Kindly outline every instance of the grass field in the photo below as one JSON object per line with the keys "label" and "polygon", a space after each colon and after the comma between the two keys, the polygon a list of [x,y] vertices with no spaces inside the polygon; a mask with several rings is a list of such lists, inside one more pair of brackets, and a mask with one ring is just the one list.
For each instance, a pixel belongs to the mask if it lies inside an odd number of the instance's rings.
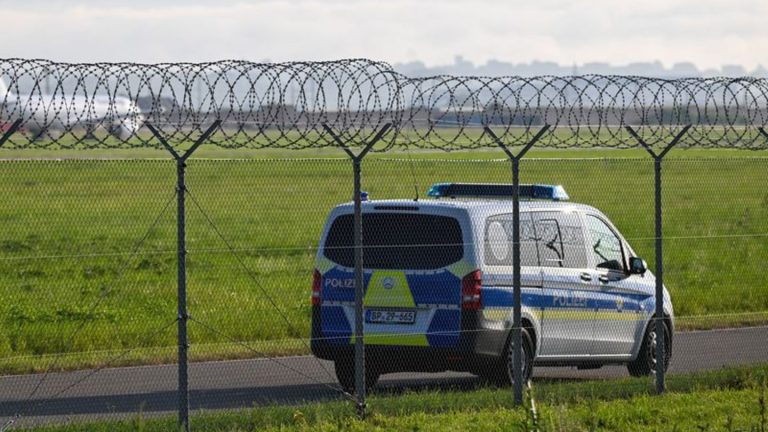
{"label": "grass field", "polygon": [[[604,382],[538,382],[533,393],[528,393],[526,408],[514,408],[509,389],[481,388],[466,390],[431,390],[395,395],[374,395],[368,398],[369,416],[363,421],[354,419],[352,403],[331,402],[295,407],[266,407],[215,413],[200,413],[192,417],[191,425],[194,430],[213,432],[278,431],[493,431],[497,430],[554,432],[603,431],[706,431],[749,432],[766,430],[768,426],[766,407],[766,365],[686,375],[669,376],[668,391],[664,396],[651,396],[648,379],[627,379]],[[133,419],[32,429],[37,432],[122,431],[166,431],[175,429],[175,417],[160,419],[146,419],[139,413]],[[529,409],[531,395],[537,408],[535,420]]]}
{"label": "grass field", "polygon": [[[160,362],[174,359],[175,326],[176,302],[174,164],[161,151],[149,150],[105,153],[101,151],[52,153],[4,150],[0,158],[65,158],[61,160],[9,160],[0,162],[0,227],[0,299],[0,372],[15,373],[46,369],[53,361],[49,354],[68,353],[54,362],[61,369],[97,365],[112,359],[115,364]],[[208,159],[189,160],[187,178],[190,195],[188,206],[189,294],[193,358],[204,359],[307,352],[300,340],[309,336],[309,293],[315,250],[325,216],[334,205],[352,199],[351,164],[336,151],[233,151],[202,148],[199,155]],[[664,165],[665,256],[666,278],[682,328],[701,328],[768,322],[768,273],[763,270],[768,254],[768,159],[757,153],[720,150],[674,150]],[[653,168],[651,159],[638,150],[538,150],[522,163],[522,181],[564,184],[573,201],[594,205],[604,211],[646,260],[653,265]],[[435,181],[509,182],[510,166],[497,152],[419,153],[374,155],[363,164],[363,187],[373,199],[414,197],[414,183],[422,194]],[[82,159],[129,155],[166,159],[108,160]],[[247,341],[256,351],[237,346],[229,341]],[[124,348],[139,350],[115,359]]]}

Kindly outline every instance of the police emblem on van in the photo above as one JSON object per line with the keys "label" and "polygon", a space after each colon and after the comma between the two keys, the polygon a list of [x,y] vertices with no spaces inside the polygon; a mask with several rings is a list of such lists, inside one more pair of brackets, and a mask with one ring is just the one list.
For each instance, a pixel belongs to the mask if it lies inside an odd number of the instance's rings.
{"label": "police emblem on van", "polygon": [[385,277],[382,281],[382,287],[388,290],[394,288],[395,284],[395,279],[391,277]]}

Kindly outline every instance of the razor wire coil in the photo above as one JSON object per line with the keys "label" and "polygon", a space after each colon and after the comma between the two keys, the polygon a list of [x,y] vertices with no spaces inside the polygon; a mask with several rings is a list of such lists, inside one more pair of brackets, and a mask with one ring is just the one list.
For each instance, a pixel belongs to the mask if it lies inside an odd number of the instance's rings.
{"label": "razor wire coil", "polygon": [[388,64],[362,59],[316,62],[258,63],[243,61],[147,64],[123,63],[60,63],[44,60],[0,59],[0,118],[5,125],[21,118],[21,127],[3,146],[9,148],[65,149],[159,147],[158,140],[143,126],[151,122],[171,145],[183,146],[197,137],[218,119],[222,125],[208,142],[224,148],[267,148],[296,149],[338,146],[324,128],[325,124],[350,146],[365,146],[386,123],[393,127],[374,151],[396,148],[463,150],[497,146],[484,130],[488,126],[508,146],[524,145],[545,124],[552,126],[536,146],[557,148],[586,147],[625,148],[638,147],[637,141],[624,128],[632,125],[649,146],[663,146],[685,125],[693,125],[681,142],[681,147],[764,149],[768,146],[768,80],[756,78],[689,78],[671,79],[610,75],[510,77],[464,77],[444,75],[424,78],[410,78],[394,71]]}

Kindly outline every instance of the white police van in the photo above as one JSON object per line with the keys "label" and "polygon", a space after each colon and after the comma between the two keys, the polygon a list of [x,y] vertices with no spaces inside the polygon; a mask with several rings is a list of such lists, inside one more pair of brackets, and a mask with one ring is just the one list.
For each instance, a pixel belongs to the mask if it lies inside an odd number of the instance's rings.
{"label": "white police van", "polygon": [[[511,184],[434,184],[427,195],[436,199],[427,201],[395,200],[362,202],[364,251],[364,341],[366,345],[367,386],[374,385],[381,373],[409,371],[468,371],[504,384],[512,381],[511,330],[513,321],[512,226]],[[520,185],[521,268],[524,378],[529,379],[533,365],[595,368],[607,364],[626,364],[631,375],[647,375],[655,371],[655,327],[651,320],[655,310],[655,278],[604,214],[590,206],[565,202],[569,198],[561,186]],[[334,361],[337,377],[345,389],[353,389],[354,301],[353,203],[336,206],[329,216],[322,233],[312,286],[312,351],[318,357]],[[664,295],[666,366],[670,363],[674,318],[670,298],[665,289]]]}

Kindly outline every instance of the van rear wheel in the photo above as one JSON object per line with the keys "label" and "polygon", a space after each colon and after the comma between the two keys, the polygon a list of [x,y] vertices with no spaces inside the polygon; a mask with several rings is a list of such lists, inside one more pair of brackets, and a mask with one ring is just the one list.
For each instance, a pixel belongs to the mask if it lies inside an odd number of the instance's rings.
{"label": "van rear wheel", "polygon": [[[491,383],[502,387],[511,386],[514,382],[514,355],[513,334],[510,333],[501,361],[496,366],[484,371],[480,374],[482,378]],[[523,342],[522,349],[522,370],[523,383],[528,382],[532,375],[533,363],[533,347],[529,333],[525,329],[521,329]]]}
{"label": "van rear wheel", "polygon": [[[355,375],[354,360],[345,359],[343,360],[335,360],[334,365],[335,373],[338,381],[344,391],[350,394],[355,394]],[[366,392],[375,386],[380,376],[380,373],[374,364],[366,364],[365,377]]]}

